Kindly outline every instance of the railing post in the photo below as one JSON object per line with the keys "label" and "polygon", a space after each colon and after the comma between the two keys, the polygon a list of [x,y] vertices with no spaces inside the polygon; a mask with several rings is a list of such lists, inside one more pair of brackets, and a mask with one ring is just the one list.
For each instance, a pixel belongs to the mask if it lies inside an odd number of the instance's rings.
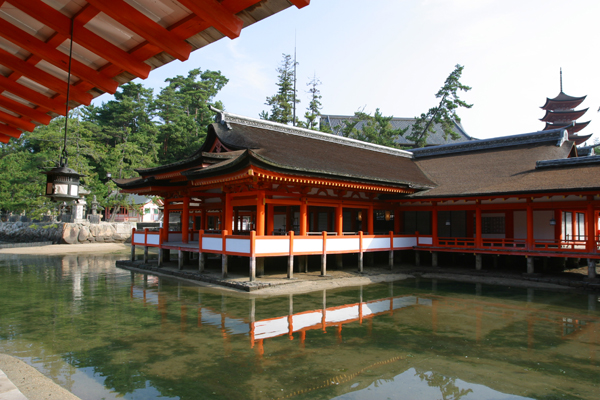
{"label": "railing post", "polygon": [[256,277],[256,265],[255,246],[255,242],[256,230],[255,232],[254,230],[250,232],[250,253],[249,274],[249,281],[251,282],[255,281]]}
{"label": "railing post", "polygon": [[205,267],[205,257],[203,251],[203,240],[204,230],[200,230],[199,233],[199,272],[203,274]]}
{"label": "railing post", "polygon": [[288,263],[287,278],[292,280],[293,276],[293,262],[294,258],[293,253],[293,249],[294,231],[289,231],[289,252]]}
{"label": "railing post", "polygon": [[394,240],[394,233],[393,231],[389,231],[390,241],[389,260],[389,266],[390,270],[392,270],[394,265],[394,248],[393,244]]}
{"label": "railing post", "polygon": [[228,233],[228,231],[226,230],[222,230],[222,278],[227,278],[228,272],[228,257],[226,253],[226,237]]}
{"label": "railing post", "polygon": [[322,235],[322,249],[321,270],[321,276],[326,276],[326,248],[327,232],[323,230]]}
{"label": "railing post", "polygon": [[149,251],[148,242],[148,228],[145,228],[144,231],[144,244],[145,244],[144,248],[144,252],[143,261],[145,265],[148,261],[148,249]]}
{"label": "railing post", "polygon": [[358,272],[363,272],[364,259],[363,252],[363,233],[364,232],[360,231],[358,232],[359,236],[359,245],[358,264]]}
{"label": "railing post", "polygon": [[131,236],[132,240],[131,241],[131,260],[132,262],[135,261],[135,235],[136,229],[134,228],[132,228],[132,232]]}

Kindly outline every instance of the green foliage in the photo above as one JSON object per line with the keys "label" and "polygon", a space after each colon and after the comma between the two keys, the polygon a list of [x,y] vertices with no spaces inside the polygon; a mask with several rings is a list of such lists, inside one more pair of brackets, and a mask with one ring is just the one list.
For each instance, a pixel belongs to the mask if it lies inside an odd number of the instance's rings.
{"label": "green foliage", "polygon": [[158,137],[161,148],[159,154],[159,165],[174,162],[190,156],[199,149],[206,135],[206,127],[212,122],[214,114],[209,110],[211,105],[223,110],[223,105],[219,102],[213,104],[214,98],[221,89],[227,84],[228,80],[218,71],[212,71],[208,70],[203,72],[199,69],[190,70],[186,78],[180,75],[166,80],[168,85],[162,89],[155,103],[156,113],[162,123],[158,127]]}
{"label": "green foliage", "polygon": [[319,130],[319,125],[318,118],[321,114],[320,110],[322,109],[321,96],[318,86],[322,84],[320,80],[315,75],[312,79],[307,85],[309,89],[308,93],[310,93],[310,101],[304,116],[307,122],[299,122],[298,125],[302,127],[314,130]]}
{"label": "green foliage", "polygon": [[400,145],[396,141],[399,136],[403,136],[408,128],[402,129],[394,129],[390,122],[394,116],[384,117],[378,108],[373,116],[361,110],[356,112],[353,118],[344,122],[339,131],[342,136],[348,137],[354,139],[390,147],[400,148]]}
{"label": "green foliage", "polygon": [[283,59],[281,65],[277,70],[278,74],[278,83],[277,81],[278,90],[276,94],[267,98],[265,104],[271,106],[271,112],[262,111],[259,116],[263,119],[285,124],[289,124],[290,122],[297,123],[297,121],[293,121],[293,113],[294,103],[301,103],[297,98],[294,87],[295,73],[295,66],[297,65],[288,54],[283,54]]}
{"label": "green foliage", "polygon": [[440,102],[438,106],[430,109],[427,113],[423,113],[418,117],[412,127],[411,133],[407,138],[415,143],[415,147],[424,147],[427,143],[427,139],[434,130],[434,125],[437,124],[441,125],[446,141],[449,137],[454,140],[461,138],[454,130],[454,122],[460,123],[460,119],[455,110],[460,107],[471,108],[473,104],[469,104],[459,99],[457,92],[460,90],[467,92],[472,88],[459,82],[464,67],[457,64],[453,72],[449,75],[441,89],[436,93],[436,98],[441,98]]}
{"label": "green foliage", "polygon": [[[95,195],[102,207],[114,207],[127,206],[124,195],[110,195],[118,189],[107,174],[114,178],[131,178],[139,176],[135,169],[152,167],[182,159],[189,156],[200,147],[213,116],[209,108],[215,97],[228,80],[218,72],[193,69],[187,77],[179,76],[165,80],[168,84],[156,98],[152,90],[135,83],[128,83],[121,86],[112,100],[100,105],[78,108],[70,112],[68,124],[67,152],[69,166],[85,176],[81,180],[82,185],[90,192],[89,200]],[[46,126],[39,126],[32,133],[24,132],[20,139],[13,139],[7,144],[0,144],[0,210],[20,213],[24,211],[31,217],[38,217],[57,210],[57,205],[44,196],[46,176],[40,173],[56,166],[63,149],[64,139],[65,117],[57,117]],[[215,106],[222,109],[223,105],[216,101]]]}

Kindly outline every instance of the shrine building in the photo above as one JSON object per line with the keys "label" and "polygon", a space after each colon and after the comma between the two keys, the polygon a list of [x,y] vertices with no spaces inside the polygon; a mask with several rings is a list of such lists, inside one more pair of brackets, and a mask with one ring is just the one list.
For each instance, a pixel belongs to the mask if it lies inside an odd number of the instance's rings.
{"label": "shrine building", "polygon": [[[160,231],[133,231],[132,245],[148,247],[159,247],[159,265],[163,264],[171,250],[179,252],[179,266],[193,254],[198,253],[198,269],[204,271],[206,254],[222,254],[222,275],[227,277],[228,256],[240,256],[248,259],[250,281],[264,272],[264,258],[282,256],[288,259],[288,277],[293,277],[294,256],[301,271],[307,271],[307,256],[320,257],[322,275],[326,274],[328,256],[339,265],[342,254],[355,253],[362,272],[364,253],[387,252],[391,268],[397,250],[414,250],[418,263],[421,252],[431,252],[432,265],[437,265],[438,252],[475,253],[477,270],[482,268],[482,254],[526,256],[528,273],[534,273],[533,258],[571,257],[588,259],[590,277],[595,277],[595,260],[600,258],[598,223],[600,207],[600,156],[579,156],[567,129],[560,127],[537,132],[404,151],[324,133],[218,111],[216,122],[209,126],[207,137],[201,148],[189,158],[163,166],[138,170],[140,178],[114,180],[123,192],[164,197],[164,222]],[[169,217],[174,213],[181,214],[179,228],[170,231]]]}

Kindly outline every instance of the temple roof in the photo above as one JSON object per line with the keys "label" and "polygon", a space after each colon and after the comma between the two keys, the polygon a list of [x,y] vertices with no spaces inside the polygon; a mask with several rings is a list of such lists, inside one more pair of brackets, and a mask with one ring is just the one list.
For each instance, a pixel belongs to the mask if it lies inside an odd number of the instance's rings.
{"label": "temple roof", "polygon": [[465,197],[487,195],[503,195],[540,192],[580,191],[600,188],[599,171],[597,162],[581,163],[574,161],[559,161],[562,168],[537,168],[540,162],[547,160],[564,160],[568,158],[574,145],[568,138],[565,129],[552,130],[477,141],[472,143],[456,144],[414,150],[417,165],[438,185],[434,188],[416,193],[405,197],[423,198]]}
{"label": "temple roof", "polygon": [[[476,139],[467,134],[460,123],[454,122],[454,132],[458,134],[460,138],[456,140],[452,140],[451,138],[445,139],[443,131],[440,124],[434,124],[434,132],[430,134],[427,140],[427,146],[469,141]],[[408,140],[407,137],[411,134],[412,126],[415,122],[415,118],[392,118],[390,123],[394,129],[402,128],[400,129],[408,128],[407,132],[402,136],[397,139],[397,143],[402,146],[409,147],[414,146],[414,143]],[[320,119],[321,124],[326,124],[332,129],[333,133],[338,134],[344,122],[353,119],[353,116],[335,115],[322,115]],[[365,122],[363,120],[356,125],[360,129]]]}
{"label": "temple roof", "polygon": [[558,108],[569,108],[574,109],[585,100],[587,96],[577,97],[570,96],[561,91],[555,98],[547,98],[545,104],[540,108],[547,110],[552,110]]}
{"label": "temple roof", "polygon": [[577,123],[574,125],[571,123],[554,123],[546,122],[544,129],[545,130],[555,129],[560,128],[565,128],[570,133],[568,134],[573,134],[581,130],[587,126],[592,121],[588,121],[586,122]]}
{"label": "temple roof", "polygon": [[546,122],[565,121],[574,121],[581,117],[581,116],[587,112],[588,108],[580,110],[557,110],[559,111],[546,110],[545,116],[539,120]]}

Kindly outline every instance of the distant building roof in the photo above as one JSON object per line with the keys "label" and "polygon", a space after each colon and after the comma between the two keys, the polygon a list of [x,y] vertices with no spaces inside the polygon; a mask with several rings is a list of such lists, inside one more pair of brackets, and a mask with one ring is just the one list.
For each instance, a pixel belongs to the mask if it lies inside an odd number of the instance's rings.
{"label": "distant building roof", "polygon": [[[476,139],[467,134],[461,124],[454,122],[454,131],[461,137],[457,140],[447,139],[444,136],[444,132],[439,124],[434,124],[434,132],[430,134],[427,140],[427,146],[434,146],[452,143],[471,141]],[[414,146],[414,143],[406,138],[412,133],[412,126],[416,120],[415,118],[393,118],[390,122],[394,129],[404,129],[408,127],[408,129],[404,136],[399,137],[397,141],[400,145],[408,147]],[[354,119],[354,116],[335,115],[322,115],[320,121],[322,125],[326,125],[330,127],[334,134],[340,135],[340,130],[345,122]],[[360,129],[365,123],[361,121],[356,127]]]}

